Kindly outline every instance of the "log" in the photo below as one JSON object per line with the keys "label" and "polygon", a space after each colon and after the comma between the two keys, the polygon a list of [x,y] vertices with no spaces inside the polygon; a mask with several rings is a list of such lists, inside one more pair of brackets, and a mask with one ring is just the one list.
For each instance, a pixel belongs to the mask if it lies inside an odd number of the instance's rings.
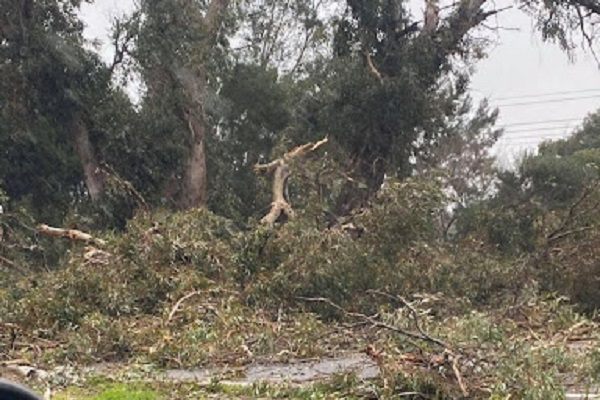
{"label": "log", "polygon": [[78,230],[72,229],[66,229],[51,227],[42,223],[38,228],[41,233],[51,236],[66,238],[70,240],[79,241],[99,246],[105,246],[106,242],[102,239],[96,238],[89,234]]}

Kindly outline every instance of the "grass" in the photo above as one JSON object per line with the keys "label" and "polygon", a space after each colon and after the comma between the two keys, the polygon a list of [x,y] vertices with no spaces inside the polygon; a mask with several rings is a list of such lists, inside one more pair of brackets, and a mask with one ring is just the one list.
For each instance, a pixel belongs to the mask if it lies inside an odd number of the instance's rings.
{"label": "grass", "polygon": [[145,385],[138,383],[111,383],[107,384],[100,384],[96,386],[91,383],[84,388],[74,387],[56,393],[53,399],[60,400],[150,400],[158,400],[164,398],[158,392],[153,389],[145,387]]}
{"label": "grass", "polygon": [[359,397],[352,395],[352,387],[348,382],[354,382],[350,379],[344,386],[339,386],[339,382],[323,383],[301,388],[284,385],[276,385],[258,384],[246,386],[242,385],[232,385],[215,382],[209,385],[199,385],[191,383],[175,383],[161,382],[143,383],[139,382],[121,383],[95,383],[91,380],[82,387],[71,387],[58,392],[53,396],[53,400],[161,400],[182,399],[310,399],[320,400],[344,398],[351,399]]}

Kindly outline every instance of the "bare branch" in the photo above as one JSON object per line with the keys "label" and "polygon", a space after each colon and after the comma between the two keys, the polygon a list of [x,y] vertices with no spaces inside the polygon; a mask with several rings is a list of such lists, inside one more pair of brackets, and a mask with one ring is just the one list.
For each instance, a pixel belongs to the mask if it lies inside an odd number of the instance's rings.
{"label": "bare branch", "polygon": [[555,242],[568,236],[597,229],[597,226],[590,226],[588,227],[584,227],[562,232],[551,237],[547,239],[547,243],[550,244]]}
{"label": "bare branch", "polygon": [[190,293],[189,293],[178,300],[175,304],[171,310],[169,314],[166,322],[165,325],[169,324],[178,310],[182,303],[194,296],[198,295],[202,292],[198,291],[194,291]]}
{"label": "bare branch", "polygon": [[450,348],[447,344],[443,342],[438,339],[432,337],[424,331],[420,323],[419,315],[416,309],[405,299],[401,296],[394,296],[390,294],[376,290],[367,290],[367,293],[385,297],[394,301],[398,301],[409,309],[413,318],[416,327],[421,336],[429,341],[438,345],[445,348]]}
{"label": "bare branch", "polygon": [[465,397],[468,396],[468,392],[464,383],[462,376],[458,367],[458,358],[454,357],[452,361],[452,368],[460,388],[462,392]]}
{"label": "bare branch", "polygon": [[21,272],[22,273],[24,273],[24,268],[19,265],[13,261],[9,259],[2,256],[0,256],[0,263],[3,263]]}
{"label": "bare branch", "polygon": [[585,20],[586,16],[584,16],[579,6],[575,7],[578,16],[579,22],[579,27],[582,35],[586,42],[589,49],[597,64],[600,65],[600,60],[597,55],[594,49],[594,42],[593,38],[587,31],[585,25]]}
{"label": "bare branch", "polygon": [[567,2],[573,5],[580,6],[586,9],[590,12],[594,14],[600,15],[600,3],[596,0],[570,0]]}
{"label": "bare branch", "polygon": [[563,232],[564,234],[565,229],[570,225],[576,215],[576,211],[579,207],[586,199],[590,197],[593,192],[600,186],[600,180],[592,186],[585,189],[581,195],[570,207],[566,217],[562,221],[560,226],[546,236],[548,243],[550,243],[558,238],[564,237]]}
{"label": "bare branch", "polygon": [[123,62],[125,57],[129,52],[130,46],[137,34],[137,29],[133,29],[132,25],[136,22],[140,15],[139,11],[133,14],[128,20],[124,21],[115,20],[114,25],[113,41],[114,53],[113,60],[108,69],[111,76],[118,65],[119,65]]}
{"label": "bare branch", "polygon": [[290,71],[290,74],[293,75],[302,64],[303,59],[306,52],[314,34],[315,30],[314,28],[306,32],[306,37],[305,35],[304,41],[301,47],[300,53],[299,53],[295,62],[294,65]]}
{"label": "bare branch", "polygon": [[104,240],[96,238],[89,234],[78,230],[73,229],[69,229],[55,228],[44,224],[40,224],[38,228],[41,233],[51,236],[63,237],[68,239],[78,241],[82,241],[90,244],[94,244],[100,246],[104,246],[107,244]]}
{"label": "bare branch", "polygon": [[305,302],[322,303],[327,304],[349,317],[357,318],[370,324],[371,326],[388,330],[392,332],[400,334],[408,338],[420,340],[441,346],[445,349],[451,349],[448,345],[441,341],[433,338],[428,335],[424,335],[406,330],[386,323],[378,320],[376,318],[360,313],[350,312],[326,298],[318,298],[296,297],[300,300],[307,301]]}

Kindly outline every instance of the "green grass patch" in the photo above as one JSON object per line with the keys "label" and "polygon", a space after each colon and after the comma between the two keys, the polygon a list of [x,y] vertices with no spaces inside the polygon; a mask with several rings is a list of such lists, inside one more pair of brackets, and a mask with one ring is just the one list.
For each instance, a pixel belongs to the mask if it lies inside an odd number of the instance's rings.
{"label": "green grass patch", "polygon": [[138,383],[112,383],[110,384],[104,384],[97,386],[83,387],[71,388],[56,394],[53,398],[57,400],[146,400],[158,400],[164,398],[153,389]]}

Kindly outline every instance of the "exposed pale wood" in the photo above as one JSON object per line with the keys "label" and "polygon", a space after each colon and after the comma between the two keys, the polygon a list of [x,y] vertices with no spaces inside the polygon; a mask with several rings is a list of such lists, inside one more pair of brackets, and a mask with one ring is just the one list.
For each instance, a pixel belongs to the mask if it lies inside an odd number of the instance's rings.
{"label": "exposed pale wood", "polygon": [[89,234],[75,229],[66,229],[51,227],[42,223],[38,228],[40,232],[47,235],[65,238],[76,241],[80,241],[100,246],[104,246],[107,244],[104,240],[96,238]]}
{"label": "exposed pale wood", "polygon": [[261,223],[267,225],[272,225],[283,215],[291,218],[295,218],[295,212],[285,197],[287,181],[290,175],[290,171],[287,162],[295,158],[299,157],[316,150],[329,141],[325,138],[316,142],[311,142],[297,147],[286,153],[281,157],[267,164],[256,164],[254,168],[257,171],[273,172],[272,199],[271,206],[269,212],[261,219]]}

